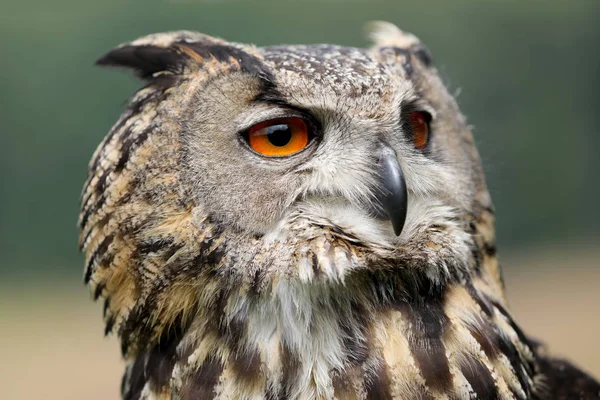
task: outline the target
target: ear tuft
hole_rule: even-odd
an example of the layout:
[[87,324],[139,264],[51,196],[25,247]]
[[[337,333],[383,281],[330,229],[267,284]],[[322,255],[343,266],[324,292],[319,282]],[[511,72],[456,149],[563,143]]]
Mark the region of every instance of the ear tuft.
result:
[[372,21],[365,26],[369,39],[378,47],[395,47],[405,49],[409,49],[414,46],[421,44],[418,38],[410,33],[404,32],[392,23],[384,21]]
[[142,46],[131,46],[127,45],[114,49],[96,61],[96,65],[105,66],[109,66],[124,67],[132,69],[136,72],[136,75],[145,80],[150,80],[157,72],[166,71],[176,73],[180,70],[184,63],[182,55],[170,48],[146,45]]
[[187,66],[198,61],[196,54],[187,47],[188,43],[197,46],[206,46],[226,43],[225,41],[195,32],[185,31],[162,33],[149,35],[138,39],[130,43],[122,44],[109,52],[96,61],[96,65],[122,67],[134,70],[137,76],[145,80],[150,80],[157,74],[163,72],[174,74],[183,74]]
[[432,59],[430,53],[416,36],[410,33],[402,31],[392,23],[384,21],[373,21],[364,26],[369,38],[373,43],[376,48],[381,48],[390,47],[404,51],[408,51],[412,53],[427,66],[432,65]]

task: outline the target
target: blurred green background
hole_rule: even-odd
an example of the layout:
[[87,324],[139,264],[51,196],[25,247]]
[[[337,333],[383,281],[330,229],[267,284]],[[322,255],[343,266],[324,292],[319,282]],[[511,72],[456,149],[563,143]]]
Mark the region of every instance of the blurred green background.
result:
[[[402,1],[354,0],[254,2],[222,0],[122,1],[29,0],[0,3],[0,9],[0,337],[4,354],[0,375],[8,384],[9,398],[30,398],[36,387],[24,384],[24,376],[44,376],[49,383],[41,388],[48,398],[116,398],[121,369],[116,342],[102,340],[99,308],[92,306],[81,283],[83,260],[77,249],[78,198],[92,152],[118,117],[125,101],[141,84],[123,72],[92,67],[94,60],[118,44],[152,32],[185,29],[196,30],[226,39],[260,45],[325,42],[365,47],[364,24],[371,20],[387,20],[419,36],[433,54],[436,65],[473,127],[486,170],[488,182],[497,210],[498,239],[514,311],[533,332],[576,359],[600,376],[598,345],[580,351],[571,344],[585,344],[586,332],[598,332],[600,297],[592,283],[599,282],[600,194],[600,0],[561,1],[473,0]],[[64,390],[76,380],[87,391]],[[90,363],[99,367],[97,374],[82,373]]]

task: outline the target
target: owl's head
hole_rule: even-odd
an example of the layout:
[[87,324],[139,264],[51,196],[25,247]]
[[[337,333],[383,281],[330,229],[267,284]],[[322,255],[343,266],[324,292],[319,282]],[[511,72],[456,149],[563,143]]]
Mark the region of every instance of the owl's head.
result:
[[481,264],[481,257],[493,255],[493,215],[479,160],[470,131],[456,104],[440,80],[427,51],[416,38],[382,22],[373,29],[374,48],[362,49],[329,45],[253,47],[190,32],[151,35],[118,47],[99,60],[99,64],[130,68],[149,83],[131,99],[129,107],[94,154],[82,198],[81,243],[87,254],[86,278],[97,296],[106,298],[107,330],[117,325],[126,346],[139,333],[140,324],[159,335],[157,326],[188,318],[216,293],[210,285],[257,294],[272,292],[282,281],[305,285],[343,285],[360,275],[392,270],[419,281],[422,275],[435,284],[462,279]]

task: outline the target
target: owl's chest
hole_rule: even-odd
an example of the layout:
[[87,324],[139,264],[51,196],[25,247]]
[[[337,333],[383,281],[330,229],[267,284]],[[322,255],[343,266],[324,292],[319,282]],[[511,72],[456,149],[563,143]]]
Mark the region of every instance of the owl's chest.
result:
[[231,325],[238,333],[216,346],[213,357],[221,360],[221,372],[213,388],[216,398],[350,399],[405,399],[420,398],[443,399],[495,398],[504,399],[527,398],[533,383],[532,356],[525,344],[521,342],[504,309],[492,308],[488,316],[467,297],[463,288],[457,289],[441,299],[427,299],[418,303],[392,301],[380,307],[364,294],[342,290],[332,291],[325,287],[309,287],[301,285],[282,285],[270,298],[250,304],[233,301],[228,309]]
[[[462,384],[453,378],[456,368],[448,357],[443,342],[445,317],[440,307],[433,306],[415,311],[408,303],[379,309],[363,302],[361,296],[342,291],[332,292],[326,288],[284,285],[270,299],[252,304],[233,301],[229,310],[232,322],[230,326],[238,331],[238,337],[219,343],[222,363],[222,369],[214,388],[215,398],[353,399],[382,398],[413,398],[416,393],[442,394],[450,390],[456,394],[455,386]],[[466,384],[458,390],[459,398],[470,398]]]
[[479,398],[528,399],[533,382],[532,355],[526,346],[519,341],[519,336],[504,309],[494,307],[486,314],[460,287],[439,301],[431,299],[417,303],[391,301],[382,306],[368,300],[368,295],[342,290],[332,291],[325,287],[283,284],[271,296],[253,300],[247,296],[227,299],[219,321],[198,320],[177,347],[177,358],[168,386],[162,393],[180,399],[214,398],[219,399],[407,399],[417,398],[436,399],[462,399]]

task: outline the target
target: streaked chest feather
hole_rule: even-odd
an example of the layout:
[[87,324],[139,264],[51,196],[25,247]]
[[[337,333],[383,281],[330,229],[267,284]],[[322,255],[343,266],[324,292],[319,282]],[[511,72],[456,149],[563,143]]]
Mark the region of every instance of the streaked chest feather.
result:
[[[528,398],[533,384],[534,369],[533,356],[520,332],[502,305],[493,301],[471,284],[449,288],[440,296],[406,297],[364,281],[342,284],[334,290],[329,286],[308,285],[282,280],[275,284],[268,297],[234,296],[212,304],[221,308],[221,321],[210,321],[211,315],[199,315],[186,332],[176,337],[171,345],[162,345],[131,364],[128,373],[130,377],[138,377],[140,368],[144,369],[143,398],[288,399],[499,399]],[[354,291],[360,286],[364,291]]]

